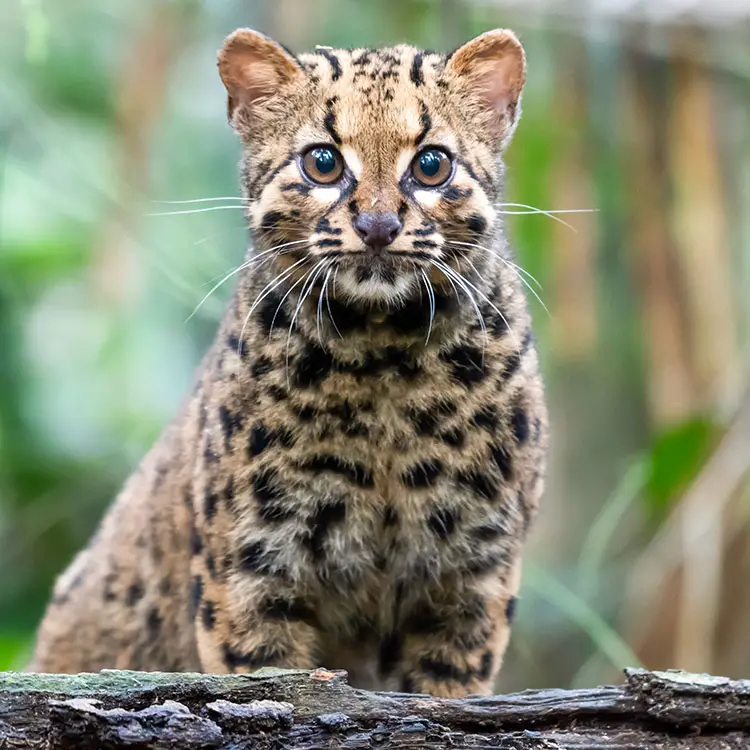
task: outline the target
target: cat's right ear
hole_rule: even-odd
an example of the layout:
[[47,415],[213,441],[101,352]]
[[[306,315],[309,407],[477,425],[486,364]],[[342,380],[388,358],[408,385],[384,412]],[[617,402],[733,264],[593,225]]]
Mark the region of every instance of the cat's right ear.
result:
[[250,112],[278,92],[280,88],[302,74],[302,70],[295,58],[275,41],[252,29],[238,29],[227,38],[218,56],[218,66],[220,75],[228,94],[228,117],[231,122],[235,113],[240,108],[246,109]]

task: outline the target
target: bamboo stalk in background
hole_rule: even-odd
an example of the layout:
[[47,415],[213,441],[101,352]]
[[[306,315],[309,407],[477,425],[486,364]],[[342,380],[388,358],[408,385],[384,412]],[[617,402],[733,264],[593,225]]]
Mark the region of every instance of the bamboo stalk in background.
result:
[[148,170],[148,151],[152,130],[162,109],[166,92],[168,70],[178,50],[188,12],[169,2],[158,2],[137,25],[135,34],[126,50],[113,98],[116,104],[116,118],[113,139],[116,185],[114,205],[99,232],[92,260],[94,286],[101,305],[111,308],[121,308],[136,296],[138,284],[134,234],[140,198],[144,191]]
[[[556,221],[553,228],[554,251],[552,255],[554,267],[551,276],[550,309],[555,310],[549,321],[551,342],[561,362],[584,362],[592,356],[597,336],[596,284],[595,267],[597,239],[595,214],[583,213],[572,219],[575,231]],[[587,59],[584,39],[578,36],[566,40],[559,48],[566,64],[559,66],[551,109],[555,112],[556,130],[559,141],[557,161],[552,170],[551,200],[555,210],[593,208],[595,201],[589,157],[591,150],[587,137]]]
[[[657,428],[682,421],[693,413],[696,397],[690,366],[686,326],[682,310],[675,249],[668,222],[668,187],[665,180],[667,165],[664,159],[668,149],[662,123],[665,115],[664,103],[667,93],[664,62],[637,51],[638,45],[629,45],[626,60],[626,94],[623,100],[623,116],[627,119],[628,185],[631,204],[628,225],[631,231],[630,241],[637,292],[640,297],[641,315],[646,353],[646,376],[649,408],[652,424]],[[638,25],[630,35],[636,39],[646,31]]]

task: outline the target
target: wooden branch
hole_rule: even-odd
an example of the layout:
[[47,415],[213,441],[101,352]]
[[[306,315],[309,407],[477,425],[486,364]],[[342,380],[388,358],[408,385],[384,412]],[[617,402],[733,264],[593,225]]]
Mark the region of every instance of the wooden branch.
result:
[[248,676],[222,676],[105,671],[101,673],[77,675],[0,674],[0,749],[25,748],[92,750],[139,748],[192,750],[199,748],[306,750],[334,748],[353,750],[376,748],[421,749],[456,748],[530,750],[573,748],[580,750],[636,750],[640,748],[730,750],[750,747],[750,682],[678,672],[626,671],[626,685],[582,690],[538,690],[509,695],[444,701],[427,696],[359,691],[348,686],[345,673],[320,670],[309,672],[265,669]]

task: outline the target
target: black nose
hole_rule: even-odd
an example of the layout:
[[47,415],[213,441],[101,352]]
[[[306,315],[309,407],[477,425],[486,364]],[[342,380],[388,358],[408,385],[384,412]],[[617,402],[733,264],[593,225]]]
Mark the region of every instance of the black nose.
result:
[[402,223],[394,212],[388,213],[360,213],[353,222],[354,229],[367,246],[375,250],[380,250],[391,244],[399,234],[403,227]]

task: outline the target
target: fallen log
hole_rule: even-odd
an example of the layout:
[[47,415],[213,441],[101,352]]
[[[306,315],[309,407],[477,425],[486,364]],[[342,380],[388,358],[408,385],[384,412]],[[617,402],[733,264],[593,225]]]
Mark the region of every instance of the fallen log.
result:
[[433,750],[449,748],[532,750],[571,748],[578,750],[640,750],[647,748],[731,750],[750,749],[750,682],[681,672],[626,670],[624,685],[579,690],[531,690],[514,694],[446,701],[422,695],[365,692],[348,686],[344,672],[263,669],[251,675],[222,676],[109,671],[82,675],[0,674],[0,749],[29,748],[91,750],[134,748],[194,750],[200,748],[297,750],[387,748]]

